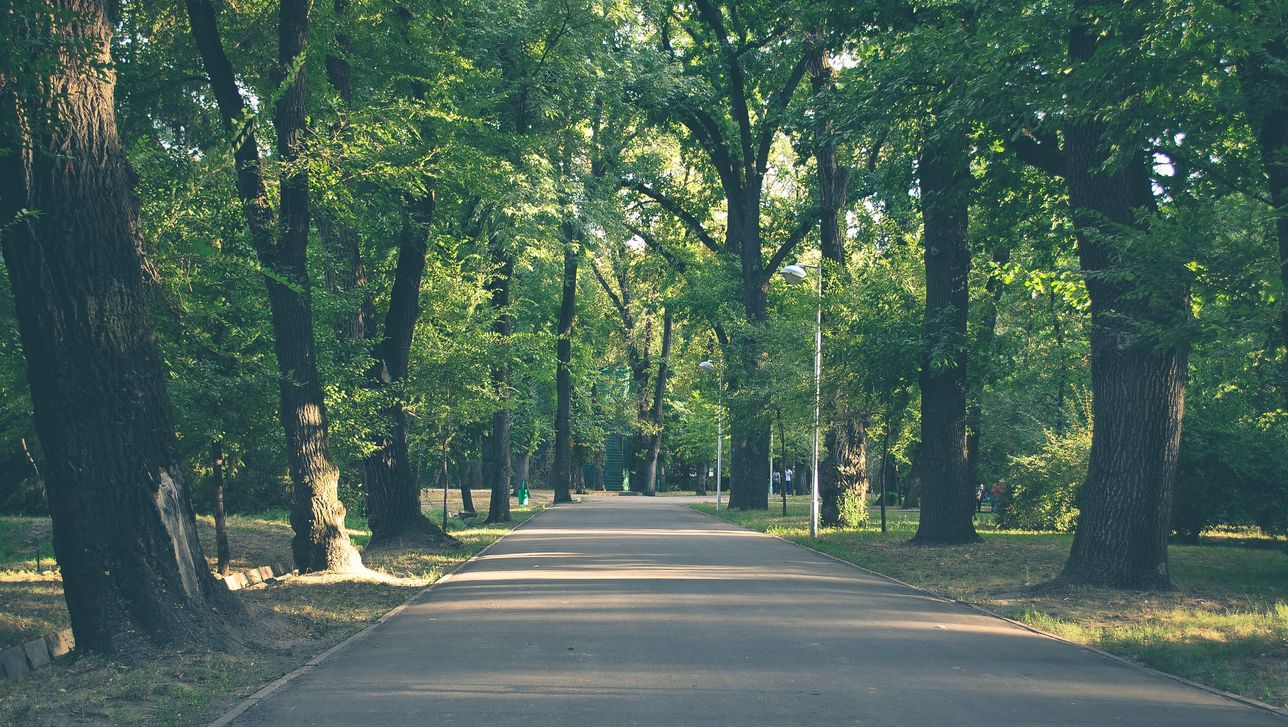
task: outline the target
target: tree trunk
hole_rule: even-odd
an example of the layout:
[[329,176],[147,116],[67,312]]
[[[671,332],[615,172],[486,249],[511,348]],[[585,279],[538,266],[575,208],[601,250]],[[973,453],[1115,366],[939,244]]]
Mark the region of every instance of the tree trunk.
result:
[[35,423],[46,457],[43,471],[53,523],[53,540],[77,651],[136,655],[155,646],[225,645],[224,619],[243,618],[240,603],[213,578],[202,551],[176,446],[174,417],[166,387],[167,374],[147,310],[137,206],[116,125],[114,99],[115,74],[110,57],[112,22],[107,3],[93,0],[59,0],[45,8],[52,16],[17,22],[17,38],[5,38],[37,54],[31,87],[0,84],[0,185],[0,219],[4,220],[3,247],[27,369]]
[[516,486],[522,483],[528,483],[531,458],[531,454],[525,451],[516,458],[517,461],[515,465],[513,481]]
[[[1064,130],[1066,178],[1080,261],[1090,299],[1093,437],[1087,478],[1079,497],[1080,511],[1074,541],[1060,581],[1130,588],[1164,588],[1170,585],[1167,539],[1184,404],[1187,352],[1183,346],[1154,340],[1148,330],[1174,330],[1188,320],[1188,297],[1178,270],[1153,270],[1158,277],[1145,289],[1141,280],[1103,274],[1123,263],[1116,244],[1122,230],[1142,230],[1141,213],[1155,210],[1149,175],[1151,159],[1145,152],[1128,150],[1124,159],[1117,129],[1091,116],[1067,122]],[[1080,19],[1070,33],[1069,56],[1076,67],[1092,58],[1104,32],[1098,23],[1093,30],[1096,0],[1080,0],[1074,5]],[[1120,84],[1117,78],[1104,81],[1112,90]]]
[[[1278,240],[1279,272],[1284,288],[1288,291],[1288,41],[1282,35],[1266,43],[1239,63],[1239,77],[1245,110],[1255,134],[1267,181],[1267,187],[1275,212],[1275,221]],[[1280,323],[1284,346],[1288,346],[1288,300],[1281,302]],[[1284,385],[1284,396],[1288,398],[1288,385]]]
[[297,71],[276,104],[277,149],[284,171],[280,186],[280,219],[275,222],[261,171],[257,141],[252,130],[239,128],[246,107],[220,38],[215,14],[208,0],[186,0],[194,39],[201,55],[229,135],[240,141],[234,151],[238,192],[260,263],[274,274],[266,278],[279,372],[279,416],[284,430],[294,501],[291,515],[294,561],[301,572],[347,569],[359,560],[344,529],[344,508],[336,496],[339,473],[332,460],[327,439],[327,413],[317,368],[307,253],[309,226],[309,187],[307,170],[297,162],[305,131],[306,87],[303,68],[294,68],[305,47],[309,3],[304,0],[285,0],[280,4],[278,76],[284,79],[287,71]]
[[597,491],[606,491],[605,473],[604,466],[604,450],[601,448],[596,451],[593,463],[593,488]]
[[420,292],[427,252],[427,240],[435,199],[431,191],[415,202],[412,210],[406,212],[402,224],[394,281],[384,324],[384,337],[373,348],[368,378],[372,388],[388,390],[390,402],[381,412],[387,430],[374,434],[375,451],[363,459],[362,466],[367,492],[367,509],[372,535],[367,550],[399,546],[432,547],[459,546],[459,542],[423,515],[420,502],[420,488],[410,465],[407,442],[404,394],[398,389],[409,373],[409,357],[419,310]]
[[561,302],[557,327],[557,352],[556,367],[557,408],[555,427],[555,461],[553,471],[555,504],[571,502],[571,490],[573,483],[571,424],[571,398],[572,390],[570,364],[571,360],[571,336],[575,310],[578,256],[573,239],[574,235],[570,224],[565,223],[564,228],[565,237],[564,264]]
[[731,416],[730,507],[741,510],[768,509],[769,448],[771,422],[767,413],[768,400],[762,365],[766,350],[761,338],[767,317],[767,280],[764,276],[759,218],[761,179],[756,179],[752,190],[730,198],[728,222],[729,248],[739,251],[742,276],[743,307],[748,324],[734,342],[734,360],[738,367],[736,377],[731,378],[731,394],[735,382],[741,390],[730,401]]
[[863,526],[866,522],[852,522],[845,519],[841,506],[846,492],[865,499],[868,491],[867,452],[868,437],[867,433],[868,419],[866,415],[847,415],[827,431],[828,456],[820,462],[820,522],[823,526],[851,528]]
[[221,577],[228,575],[229,569],[230,554],[225,515],[224,490],[224,475],[223,442],[215,439],[211,448],[212,484],[214,507],[215,533],[217,555],[216,571]]
[[487,524],[511,522],[510,505],[510,485],[512,473],[511,454],[511,412],[509,408],[510,389],[509,380],[509,338],[512,332],[512,323],[510,311],[511,280],[514,268],[514,259],[502,246],[500,240],[493,238],[489,246],[497,272],[489,278],[487,285],[493,307],[498,313],[492,328],[500,340],[501,352],[492,370],[493,383],[503,405],[494,415],[488,455],[491,495]]
[[463,511],[472,513],[476,512],[472,496],[472,489],[482,487],[482,463],[478,460],[474,460],[469,463],[468,468],[468,476],[461,479],[460,487],[462,500],[462,507]]
[[974,525],[974,496],[966,456],[967,326],[970,255],[967,234],[970,177],[968,145],[963,131],[939,124],[927,133],[918,165],[925,247],[926,299],[921,376],[922,443],[919,455],[922,475],[920,524],[912,542],[922,544],[953,544],[979,541]]
[[651,430],[649,438],[648,450],[645,458],[644,479],[641,492],[645,495],[652,496],[657,495],[657,480],[659,460],[661,449],[665,409],[665,391],[668,372],[668,359],[671,347],[672,317],[670,310],[665,310],[664,315],[660,358],[656,376],[652,412]]
[[704,461],[700,465],[696,478],[695,491],[695,496],[707,496],[707,489],[708,472],[710,466],[708,462]]

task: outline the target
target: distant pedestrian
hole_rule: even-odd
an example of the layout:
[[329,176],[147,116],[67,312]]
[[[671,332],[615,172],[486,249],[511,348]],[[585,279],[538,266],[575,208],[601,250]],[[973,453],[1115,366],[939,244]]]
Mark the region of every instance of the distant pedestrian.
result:
[[771,494],[775,492],[781,492],[782,474],[779,470],[774,470],[772,474],[772,481]]
[[983,483],[978,483],[976,489],[975,497],[976,501],[976,512],[982,512],[982,508],[985,496],[985,488]]
[[786,492],[794,494],[793,485],[793,480],[794,474],[792,468],[788,466],[784,473]]

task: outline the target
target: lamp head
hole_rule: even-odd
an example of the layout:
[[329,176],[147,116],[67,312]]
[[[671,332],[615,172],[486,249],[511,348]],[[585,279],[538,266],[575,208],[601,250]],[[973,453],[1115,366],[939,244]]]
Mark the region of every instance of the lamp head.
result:
[[809,276],[807,271],[801,265],[792,264],[784,267],[779,271],[779,275],[786,280],[786,282],[792,285],[798,285],[807,282]]

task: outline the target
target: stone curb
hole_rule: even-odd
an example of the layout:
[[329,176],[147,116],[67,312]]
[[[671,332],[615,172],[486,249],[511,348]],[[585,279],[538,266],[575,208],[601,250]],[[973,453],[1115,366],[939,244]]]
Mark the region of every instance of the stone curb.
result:
[[[15,679],[52,663],[69,654],[75,646],[72,631],[68,628],[55,633],[14,646],[0,650],[0,679]],[[279,563],[269,566],[263,566],[232,574],[219,580],[232,592],[259,583],[273,581],[294,572],[284,564]]]
[[67,655],[75,645],[72,630],[68,628],[47,636],[29,641],[23,644],[0,650],[0,679],[15,679],[47,665]]
[[336,653],[369,636],[376,628],[408,608],[411,604],[441,585],[450,581],[452,576],[481,557],[497,544],[541,515],[547,508],[543,508],[527,520],[519,524],[429,585],[411,596],[401,604],[395,607],[358,632],[307,661],[304,665],[267,684],[209,724],[208,727],[226,727],[261,701],[313,669]]
[[713,514],[689,507],[690,510],[738,528],[776,539],[879,578],[919,592],[945,602],[958,604],[985,615],[999,619],[1028,632],[1078,648],[1134,669],[1145,672],[1198,689],[1214,695],[1283,717],[1288,717],[1288,710],[1259,700],[1223,690],[1173,674],[1152,668],[1086,644],[1081,643],[1003,615],[988,608],[971,603],[957,600],[945,595],[917,586],[830,554],[774,534],[751,529]]
[[286,565],[279,562],[272,565],[261,566],[230,574],[220,579],[230,591],[235,591],[264,582],[269,582],[295,572]]

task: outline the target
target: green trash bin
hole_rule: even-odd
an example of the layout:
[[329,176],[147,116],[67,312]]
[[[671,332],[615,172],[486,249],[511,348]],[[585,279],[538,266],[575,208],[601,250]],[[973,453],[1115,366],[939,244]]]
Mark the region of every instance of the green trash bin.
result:
[[530,496],[526,481],[521,481],[516,494],[519,507],[526,506],[529,502]]

